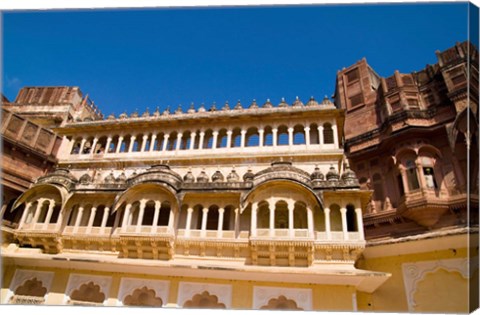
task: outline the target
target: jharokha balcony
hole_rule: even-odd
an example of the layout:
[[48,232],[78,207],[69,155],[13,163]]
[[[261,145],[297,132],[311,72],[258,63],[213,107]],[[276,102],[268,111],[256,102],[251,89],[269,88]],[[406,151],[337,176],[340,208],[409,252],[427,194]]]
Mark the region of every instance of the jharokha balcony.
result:
[[[3,227],[3,231],[22,247],[33,247],[40,248],[49,253],[59,253],[65,251],[98,251],[121,258],[166,260],[200,257],[216,259],[222,258],[239,260],[251,265],[306,266],[333,260],[353,263],[365,246],[362,217],[362,210],[368,202],[371,193],[354,188],[358,183],[349,184],[347,175],[351,176],[353,172],[346,172],[342,179],[331,170],[327,176],[331,182],[320,179],[292,166],[290,162],[282,162],[256,173],[247,173],[244,181],[214,183],[190,182],[188,174],[183,178],[166,166],[155,166],[140,174],[134,174],[124,183],[93,185],[84,178],[76,181],[68,171],[61,169],[38,180],[34,186],[17,200],[13,208],[16,223]],[[201,192],[195,190],[196,185],[203,188]],[[211,185],[216,191],[207,191]]]

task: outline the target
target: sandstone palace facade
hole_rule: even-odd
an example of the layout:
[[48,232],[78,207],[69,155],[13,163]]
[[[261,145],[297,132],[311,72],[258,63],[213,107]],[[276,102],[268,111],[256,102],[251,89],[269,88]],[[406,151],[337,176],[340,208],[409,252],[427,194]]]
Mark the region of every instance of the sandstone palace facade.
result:
[[30,87],[22,88],[13,102],[3,98],[1,131],[3,143],[2,174],[2,275],[1,302],[5,304],[89,305],[98,306],[146,306],[180,308],[282,309],[329,311],[468,312],[478,304],[478,221],[478,51],[466,41],[437,54],[438,63],[412,73],[395,73],[386,79],[377,75],[364,59],[337,73],[334,99],[273,103],[229,104],[183,109],[103,116],[95,104],[76,87]]

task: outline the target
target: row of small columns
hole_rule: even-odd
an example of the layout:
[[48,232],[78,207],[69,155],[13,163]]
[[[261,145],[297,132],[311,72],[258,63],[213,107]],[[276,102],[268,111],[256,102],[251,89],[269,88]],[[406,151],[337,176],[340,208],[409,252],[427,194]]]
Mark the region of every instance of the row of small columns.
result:
[[[338,141],[337,126],[332,124],[334,146],[338,147]],[[305,133],[305,142],[308,147],[310,144],[310,127],[304,127]],[[278,129],[274,128],[272,130],[272,142],[273,147],[277,147],[277,135]],[[218,136],[219,132],[214,130],[213,133],[212,149],[216,149],[217,147]],[[293,145],[293,136],[294,128],[289,127],[288,130],[289,147]],[[230,149],[231,145],[233,131],[229,130],[227,132],[227,140],[226,147]],[[264,129],[258,129],[259,139],[259,147],[263,147]],[[241,148],[245,147],[246,134],[247,130],[241,130],[241,141],[240,146]],[[191,135],[189,150],[193,150],[197,133],[192,132]],[[178,132],[175,151],[179,151],[183,134]],[[319,142],[322,145],[324,141],[323,132],[323,126],[318,126]],[[170,135],[165,133],[163,144],[162,151],[167,151],[167,146]],[[115,153],[120,153],[121,145],[124,139],[124,136],[119,136]],[[151,137],[149,152],[153,152],[155,140],[157,136],[154,132]],[[136,139],[136,136],[130,136],[130,144],[127,151],[128,153],[132,152],[134,143]],[[205,132],[199,132],[199,148],[203,148]],[[140,152],[145,152],[146,142],[148,139],[148,135],[144,135]],[[98,141],[98,137],[95,137],[92,144],[92,149],[90,153],[92,156],[94,153],[94,149]],[[108,136],[106,144],[106,153],[108,153],[108,149],[112,141],[112,137]],[[83,152],[84,147],[87,140],[84,137],[81,142],[79,152]],[[70,153],[74,144],[73,139],[69,151]]]
[[[50,221],[55,205],[55,200],[41,198],[37,200],[37,206],[34,213],[32,220],[29,222],[32,224],[37,224],[41,213],[42,208],[45,202],[48,202],[49,204],[43,228],[42,229],[46,230]],[[25,209],[20,220],[19,229],[21,229],[28,219],[28,216],[30,212],[30,208],[31,208],[33,204],[32,202],[27,202],[25,208]],[[56,228],[60,228],[62,216],[61,212],[58,218]]]
[[[257,215],[258,203],[256,202],[252,204],[251,229],[251,237],[257,237]],[[344,241],[349,239],[347,223],[347,209],[341,206],[340,210],[341,214],[343,237]],[[269,235],[274,236],[275,205],[270,201],[268,201],[269,207]],[[330,208],[326,207],[324,208],[325,218],[325,226],[327,241],[332,239],[331,231],[330,212]],[[362,241],[364,239],[364,235],[361,208],[355,208],[356,220],[357,222],[358,232]],[[293,220],[294,202],[292,201],[287,202],[289,214],[289,236],[294,237],[294,230],[293,228],[294,224]],[[310,237],[314,237],[313,216],[311,209],[307,208],[307,224]]]
[[[275,232],[275,204],[272,199],[267,200],[269,211],[269,236],[273,237]],[[294,209],[295,205],[293,201],[287,201],[288,214],[289,218],[288,222],[289,224],[288,228],[289,232],[289,237],[294,237]],[[257,218],[258,202],[252,203],[251,228],[251,236],[256,238],[257,234]],[[309,236],[312,237],[314,236],[314,229],[313,214],[311,209],[307,207],[307,223]]]
[[[131,210],[132,206],[132,203],[127,203],[124,214],[122,224],[122,232],[126,232],[128,226],[132,226],[133,214]],[[139,213],[135,230],[135,232],[140,232],[144,216],[144,211],[148,200],[144,199],[140,200]],[[151,231],[152,233],[156,231],[158,219],[159,217],[161,205],[161,201],[154,201],[155,205],[153,223],[151,227]],[[170,213],[168,225],[168,230],[172,230],[174,221],[174,212],[172,207]]]
[[[223,229],[225,207],[219,207],[218,210],[219,213],[217,229],[217,237],[221,237]],[[205,207],[202,210],[202,217],[200,237],[206,237],[206,228],[208,216],[209,208]],[[185,238],[190,236],[192,216],[194,209],[190,207],[187,210],[186,226],[185,231]],[[235,234],[237,234],[239,230],[239,210],[238,208],[234,210],[235,214]]]
[[[83,215],[84,209],[84,205],[79,205],[79,206],[73,230],[74,233],[78,232]],[[90,233],[92,229],[94,220],[96,214],[97,208],[97,206],[92,206],[90,213],[89,219],[87,225],[86,233]],[[101,224],[100,229],[100,233],[104,233],[110,210],[110,208],[106,206],[105,205]],[[117,222],[119,221],[116,218]]]

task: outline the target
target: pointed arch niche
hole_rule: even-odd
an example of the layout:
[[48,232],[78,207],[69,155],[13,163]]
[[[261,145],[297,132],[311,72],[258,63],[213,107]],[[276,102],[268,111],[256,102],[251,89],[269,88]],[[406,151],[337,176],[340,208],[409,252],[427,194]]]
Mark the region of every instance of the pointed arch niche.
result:
[[165,307],[168,301],[169,295],[169,281],[144,279],[138,278],[122,278],[120,284],[119,293],[117,299],[117,305],[120,306],[126,305],[135,306]]
[[53,280],[54,274],[53,272],[47,272],[27,270],[17,269],[11,282],[5,301],[10,304],[30,305],[33,304],[44,304],[47,298]]

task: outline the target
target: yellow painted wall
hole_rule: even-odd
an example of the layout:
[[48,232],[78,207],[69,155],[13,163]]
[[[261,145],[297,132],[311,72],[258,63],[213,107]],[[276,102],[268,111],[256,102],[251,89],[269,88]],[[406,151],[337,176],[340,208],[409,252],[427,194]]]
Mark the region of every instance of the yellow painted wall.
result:
[[[170,290],[167,305],[169,307],[176,307],[178,294],[179,282],[190,282],[216,284],[228,284],[232,285],[232,308],[250,310],[253,306],[253,292],[254,286],[280,287],[291,288],[312,289],[312,308],[316,310],[329,311],[327,310],[344,311],[353,311],[352,295],[355,293],[355,288],[350,286],[303,284],[268,282],[245,281],[231,280],[221,280],[205,278],[169,277],[133,274],[127,273],[122,274],[116,273],[104,273],[87,270],[68,270],[49,268],[37,268],[18,266],[18,269],[23,269],[54,272],[55,274],[50,291],[45,304],[54,305],[60,305],[64,303],[64,294],[66,291],[69,277],[71,273],[86,274],[111,277],[112,280],[106,304],[110,306],[116,306],[120,285],[121,278],[124,277],[153,280],[164,280],[169,281],[169,286]],[[13,277],[15,267],[7,267],[5,273],[10,275],[8,283],[2,289],[2,298],[6,295],[11,281]]]
[[450,272],[440,269],[435,272],[426,274],[423,280],[418,283],[414,296],[415,302],[415,312],[438,312],[440,306],[442,312],[450,313],[452,312],[459,313],[457,312],[468,313],[468,284],[467,280],[463,278],[461,274],[457,272]]
[[[357,263],[357,268],[391,273],[392,277],[388,280],[372,294],[358,292],[357,296],[358,310],[363,311],[402,312],[409,312],[403,277],[402,264],[435,260],[467,258],[467,248],[462,249],[437,251],[398,256],[393,256],[365,259],[360,259]],[[422,298],[424,299],[437,289],[438,286],[447,286],[449,279],[444,275],[440,274],[429,280],[424,282],[421,289],[423,292]],[[448,287],[450,292],[464,292],[469,282],[464,278],[463,282],[457,281]],[[450,307],[447,301],[438,300],[433,304],[438,312],[442,312]],[[464,307],[458,306],[457,312],[464,312]],[[424,305],[427,301],[423,299]]]

